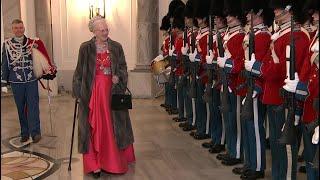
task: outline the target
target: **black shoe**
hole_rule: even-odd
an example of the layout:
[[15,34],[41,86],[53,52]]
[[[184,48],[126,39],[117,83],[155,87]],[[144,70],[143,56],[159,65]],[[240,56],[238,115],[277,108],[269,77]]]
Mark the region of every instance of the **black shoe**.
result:
[[187,120],[186,118],[180,118],[175,120],[177,122],[183,122]]
[[181,122],[183,123],[179,123],[179,127],[183,128],[189,125],[187,122]]
[[297,161],[299,162],[303,162],[304,160],[304,159],[303,155],[299,155]]
[[169,106],[165,104],[161,104],[160,106],[166,108]]
[[202,143],[202,147],[207,148],[212,148],[214,145],[213,141],[209,141],[211,142],[206,142]]
[[224,160],[222,162],[223,165],[230,166],[236,165],[242,163],[241,159],[231,158]]
[[172,120],[175,121],[179,119],[179,117],[173,117]]
[[219,153],[225,150],[225,146],[223,145],[215,145],[209,149],[209,152],[215,154],[215,153]]
[[92,176],[96,179],[100,178],[101,174],[101,171],[97,172],[92,172]]
[[246,173],[241,175],[240,178],[243,179],[253,180],[257,179],[264,178],[264,171],[253,171],[251,170]]
[[196,133],[197,132],[193,131],[188,134],[193,137],[194,137],[194,136]]
[[183,131],[187,131],[196,130],[195,126],[190,125],[188,124],[187,126],[183,127]]
[[244,166],[242,167],[236,167],[232,169],[232,172],[235,174],[239,175],[246,174],[249,170],[250,172],[250,169]]
[[199,140],[210,139],[210,135],[206,134],[200,134],[196,133],[195,135],[194,133],[194,137],[193,135],[194,139]]
[[23,143],[28,141],[29,140],[29,136],[21,136],[20,142]]
[[37,143],[41,140],[41,136],[42,135],[38,134],[32,137],[33,143]]
[[306,166],[302,165],[304,166],[300,166],[299,168],[299,172],[302,173],[306,173]]
[[215,157],[219,160],[221,160],[225,159],[230,158],[230,156],[227,152],[226,154],[219,154]]

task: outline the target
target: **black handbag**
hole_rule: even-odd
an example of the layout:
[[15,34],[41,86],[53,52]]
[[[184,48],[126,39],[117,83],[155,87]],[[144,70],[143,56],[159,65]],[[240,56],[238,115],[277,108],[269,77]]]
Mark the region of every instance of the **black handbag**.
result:
[[128,94],[113,94],[111,100],[111,109],[114,110],[123,110],[132,109],[132,96],[130,91],[126,86],[126,90],[130,93]]

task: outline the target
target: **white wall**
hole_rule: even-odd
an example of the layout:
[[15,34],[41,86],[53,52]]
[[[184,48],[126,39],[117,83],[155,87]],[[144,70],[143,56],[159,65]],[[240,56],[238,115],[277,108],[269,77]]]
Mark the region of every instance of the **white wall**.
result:
[[[92,35],[89,31],[87,26],[89,19],[88,4],[89,0],[52,0],[53,32],[53,40],[54,58],[59,70],[74,70],[76,65],[79,47],[81,43],[90,39],[91,39]],[[124,49],[125,54],[129,70],[134,68],[135,62],[135,18],[134,14],[135,6],[135,0],[106,0],[106,12],[107,10],[106,18],[110,27],[110,37],[115,40],[121,43]]]

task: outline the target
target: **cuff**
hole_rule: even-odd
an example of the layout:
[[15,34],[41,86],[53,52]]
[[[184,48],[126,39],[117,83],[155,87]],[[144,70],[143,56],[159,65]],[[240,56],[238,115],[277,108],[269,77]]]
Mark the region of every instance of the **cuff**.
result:
[[308,85],[309,84],[305,83],[299,81],[297,85],[296,90],[295,96],[298,100],[305,101],[305,100],[309,94],[308,89]]
[[255,61],[252,67],[252,70],[251,71],[253,75],[257,77],[261,76],[261,69],[262,63],[258,61]]
[[201,61],[201,57],[200,54],[197,54],[195,57],[195,61]]
[[254,86],[254,91],[258,92],[257,93],[258,96],[261,92],[262,94],[262,87],[260,85],[256,84]]
[[224,68],[226,72],[227,73],[231,73],[231,72],[233,68],[233,62],[231,58],[230,58],[226,60]]

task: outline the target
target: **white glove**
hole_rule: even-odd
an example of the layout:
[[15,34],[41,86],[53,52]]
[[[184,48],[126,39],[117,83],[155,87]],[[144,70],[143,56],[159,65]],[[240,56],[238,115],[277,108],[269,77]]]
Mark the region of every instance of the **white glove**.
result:
[[194,53],[189,53],[189,58],[190,62],[195,62],[195,58],[197,54],[197,51],[192,52]]
[[164,58],[162,54],[160,54],[153,60],[156,62],[163,60]]
[[189,49],[188,44],[186,44],[185,48],[183,45],[181,49],[182,55],[187,55],[187,53]]
[[175,47],[173,45],[171,50],[170,48],[169,51],[169,56],[173,56],[174,50],[175,52]]
[[252,96],[252,98],[256,98],[257,94],[258,94],[257,91],[254,90]]
[[299,78],[297,72],[295,74],[295,78],[294,80],[290,80],[289,76],[288,78],[283,81],[286,83],[283,87],[286,91],[294,93],[296,92],[296,88],[299,81]]
[[225,57],[218,57],[217,59],[217,63],[220,68],[224,68],[227,58]]
[[314,131],[314,133],[312,137],[312,143],[314,144],[318,144],[319,140],[319,126],[317,126]]
[[311,48],[311,51],[314,52],[319,52],[319,43],[315,43]]
[[251,57],[251,58],[250,62],[249,60],[245,60],[245,68],[246,70],[251,72],[253,66],[256,60],[255,58],[255,54],[253,53]]
[[1,87],[1,91],[5,93],[8,93],[8,88],[6,87]]
[[213,51],[211,50],[209,50],[209,57],[207,54],[206,59],[206,63],[208,64],[212,64],[213,62],[213,57],[214,59],[213,55]]
[[241,104],[244,105],[246,98],[246,97],[243,99]]
[[300,120],[300,116],[299,115],[295,115],[295,119],[294,124],[296,127],[298,125]]

